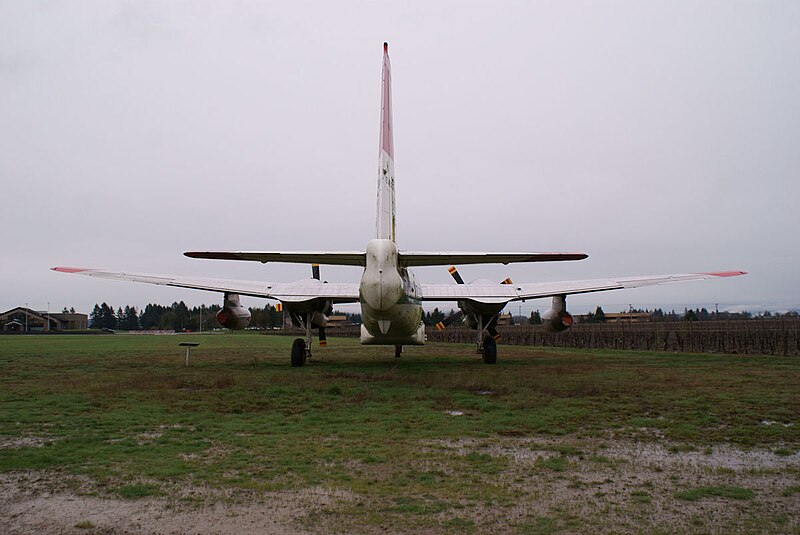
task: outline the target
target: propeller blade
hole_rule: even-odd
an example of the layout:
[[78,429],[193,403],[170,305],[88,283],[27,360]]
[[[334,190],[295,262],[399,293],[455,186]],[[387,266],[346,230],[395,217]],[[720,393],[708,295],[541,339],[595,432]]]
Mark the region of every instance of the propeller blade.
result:
[[312,277],[317,280],[320,280],[320,268],[319,264],[312,264]]
[[323,347],[327,346],[327,342],[325,329],[322,325],[319,328],[319,345]]
[[489,334],[493,337],[495,341],[500,341],[502,337],[501,336],[499,332],[492,326],[491,326],[486,329]]
[[457,284],[464,284],[464,282],[462,278],[458,272],[455,266],[451,266],[448,270],[448,271],[454,279],[455,280]]
[[[455,280],[457,284],[465,284],[463,279],[457,270],[455,266],[451,266],[448,271]],[[506,285],[513,284],[513,280],[509,277],[505,279],[499,284],[504,284]]]
[[438,330],[443,330],[450,325],[456,321],[462,318],[464,315],[463,311],[460,310],[448,316],[439,322],[435,325]]

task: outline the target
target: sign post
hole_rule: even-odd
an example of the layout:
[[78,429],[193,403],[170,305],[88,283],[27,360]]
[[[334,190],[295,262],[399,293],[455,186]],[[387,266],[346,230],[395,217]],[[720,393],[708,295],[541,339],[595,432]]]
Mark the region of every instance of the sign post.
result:
[[196,342],[183,342],[178,344],[180,345],[178,346],[186,346],[185,366],[188,367],[190,364],[190,351],[192,347],[196,347],[200,344]]

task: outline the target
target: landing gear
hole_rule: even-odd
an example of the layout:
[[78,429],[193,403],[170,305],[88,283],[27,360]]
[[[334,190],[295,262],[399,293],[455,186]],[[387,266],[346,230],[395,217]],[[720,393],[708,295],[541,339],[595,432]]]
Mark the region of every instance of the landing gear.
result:
[[486,335],[483,340],[482,353],[481,351],[483,362],[486,364],[495,364],[497,360],[497,348],[495,339],[491,335]]
[[400,358],[402,355],[402,345],[398,345],[400,344],[396,345],[395,346],[395,358]]
[[[497,360],[497,348],[495,338],[490,334],[485,334],[483,318],[482,314],[476,314],[477,326],[477,333],[478,339],[477,343],[478,347],[478,352],[481,356],[484,363],[487,364],[495,364]],[[493,326],[490,321],[488,328],[490,331],[493,330]]]
[[291,367],[302,367],[306,362],[306,360],[311,358],[311,346],[312,342],[311,325],[312,312],[307,312],[304,317],[301,316],[306,332],[306,339],[298,338],[293,341],[291,352]]
[[291,352],[291,367],[300,367],[304,365],[306,361],[306,355],[307,349],[305,340],[298,338],[293,341]]

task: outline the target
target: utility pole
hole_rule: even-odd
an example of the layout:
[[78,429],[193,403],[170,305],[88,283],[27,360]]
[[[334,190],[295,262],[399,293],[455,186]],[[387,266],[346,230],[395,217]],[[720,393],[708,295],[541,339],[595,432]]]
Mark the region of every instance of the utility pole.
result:
[[28,304],[26,301],[25,306],[25,331],[27,334],[28,330]]
[[48,300],[47,305],[47,327],[46,331],[50,332],[50,315],[49,311],[50,303]]

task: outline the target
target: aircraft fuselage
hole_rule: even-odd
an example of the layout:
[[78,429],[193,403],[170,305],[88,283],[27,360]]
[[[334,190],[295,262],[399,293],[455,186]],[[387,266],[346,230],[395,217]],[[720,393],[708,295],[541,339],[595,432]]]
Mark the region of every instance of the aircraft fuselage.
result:
[[360,282],[359,291],[362,319],[362,344],[398,345],[419,344],[424,343],[424,327],[422,323],[421,291],[411,272],[399,265],[399,257],[396,243],[389,239],[373,239],[366,245],[366,266]]

